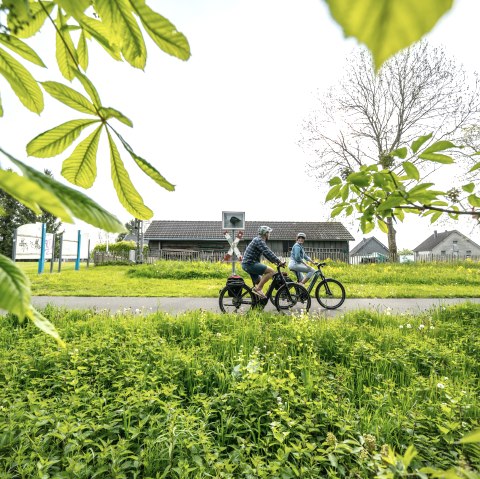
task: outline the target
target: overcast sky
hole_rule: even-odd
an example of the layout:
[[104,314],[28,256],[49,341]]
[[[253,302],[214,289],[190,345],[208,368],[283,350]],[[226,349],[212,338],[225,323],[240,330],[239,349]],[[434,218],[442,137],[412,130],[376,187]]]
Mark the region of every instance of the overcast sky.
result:
[[[342,76],[346,58],[357,45],[354,40],[345,40],[321,0],[197,0],[189,2],[149,0],[148,4],[173,22],[188,37],[193,55],[186,63],[172,58],[150,45],[146,71],[135,71],[126,64],[116,63],[99,47],[90,50],[91,62],[88,74],[97,86],[104,104],[117,108],[134,122],[134,129],[118,128],[135,151],[153,164],[177,188],[174,193],[159,188],[123,156],[135,185],[154,214],[154,219],[183,220],[220,220],[222,211],[244,211],[247,220],[327,221],[331,210],[324,202],[325,190],[306,173],[307,155],[297,146],[302,122],[317,98]],[[62,155],[53,159],[27,159],[24,146],[35,135],[64,121],[83,116],[49,99],[40,118],[25,110],[1,82],[5,115],[0,121],[3,148],[38,169],[51,168],[57,180],[64,181],[60,174]],[[454,8],[427,38],[433,43],[441,44],[469,70],[480,70],[476,36],[480,7],[478,0],[456,0]],[[430,225],[428,219],[415,219],[397,226],[399,249],[415,247],[435,230],[459,229],[480,244],[480,232],[472,230],[468,223]],[[119,204],[111,182],[108,155],[102,158],[96,183],[87,193],[125,222],[132,218]],[[38,77],[62,81],[51,58],[51,39],[47,50],[38,51],[50,67],[48,72],[38,72]],[[364,238],[356,222],[342,220],[356,240],[352,245]],[[386,244],[386,235],[376,230],[373,235]]]

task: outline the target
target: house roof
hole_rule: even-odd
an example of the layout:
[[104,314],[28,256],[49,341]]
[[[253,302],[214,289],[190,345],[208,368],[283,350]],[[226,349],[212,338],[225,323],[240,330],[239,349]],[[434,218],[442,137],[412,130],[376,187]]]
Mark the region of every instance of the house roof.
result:
[[369,238],[365,238],[357,245],[350,251],[350,256],[361,255],[363,250],[365,250],[365,254],[369,254],[373,252],[377,252],[382,254],[384,253],[389,254],[389,251],[387,247],[377,239],[374,236]]
[[[247,240],[257,236],[259,226],[264,225],[270,226],[273,230],[270,240],[291,240],[295,238],[298,232],[303,232],[307,235],[307,240],[326,241],[333,240],[354,241],[353,237],[343,225],[341,222],[307,222],[247,221],[243,239]],[[145,238],[151,240],[183,240],[201,239],[206,240],[224,240],[222,225],[222,221],[182,221],[158,220],[152,222],[144,234]]]
[[431,251],[438,245],[448,238],[451,234],[456,233],[465,238],[473,244],[480,248],[477,244],[461,233],[455,229],[451,231],[447,231],[439,233],[435,232],[429,237],[419,245],[413,249],[414,252],[427,251]]

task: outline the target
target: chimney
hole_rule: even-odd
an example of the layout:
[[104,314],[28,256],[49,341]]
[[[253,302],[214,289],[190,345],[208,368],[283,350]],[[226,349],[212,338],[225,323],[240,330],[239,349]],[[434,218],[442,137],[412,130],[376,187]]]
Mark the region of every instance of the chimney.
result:
[[433,233],[434,238],[437,238],[437,230],[434,230],[434,235]]

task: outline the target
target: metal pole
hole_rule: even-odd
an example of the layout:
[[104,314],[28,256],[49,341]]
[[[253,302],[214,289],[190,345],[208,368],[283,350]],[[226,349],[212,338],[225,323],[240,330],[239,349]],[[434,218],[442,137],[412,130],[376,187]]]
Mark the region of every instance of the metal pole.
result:
[[16,253],[17,235],[17,229],[14,230],[14,231],[12,247],[12,259],[15,263],[16,259]]
[[90,239],[88,239],[87,256],[87,268],[89,267],[90,257]]
[[55,256],[55,234],[53,234],[52,239],[52,252],[50,266],[50,273],[54,272],[53,271],[53,267]]
[[78,230],[77,241],[77,257],[75,265],[75,270],[79,270],[80,268],[80,259],[81,249],[80,251],[81,245],[81,230]]
[[46,230],[46,224],[42,223],[41,239],[41,243],[40,256],[38,264],[38,274],[39,274],[43,273],[44,269],[45,255]]
[[[232,253],[232,275],[235,275],[236,273],[235,266],[236,260],[235,262],[236,255],[234,250]],[[232,232],[232,236],[233,242],[235,239],[235,231],[233,228]]]
[[62,257],[63,243],[64,235],[63,231],[60,235],[59,253],[58,264],[58,272],[62,271],[61,270]]

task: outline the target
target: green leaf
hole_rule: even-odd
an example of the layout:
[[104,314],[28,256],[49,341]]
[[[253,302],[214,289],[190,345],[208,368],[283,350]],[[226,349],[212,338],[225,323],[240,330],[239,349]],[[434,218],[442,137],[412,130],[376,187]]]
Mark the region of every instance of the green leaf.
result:
[[69,15],[73,17],[78,18],[82,17],[83,13],[90,5],[91,1],[89,0],[56,0],[59,6]]
[[96,162],[99,140],[103,125],[100,125],[98,128],[77,146],[71,156],[65,160],[62,165],[62,174],[67,180],[76,185],[86,188],[90,188],[93,184],[97,176]]
[[81,68],[85,71],[87,70],[89,61],[88,50],[85,32],[82,30],[80,35],[79,38],[77,46],[77,52],[78,62]]
[[350,189],[350,187],[348,183],[341,188],[341,197],[343,201],[346,201],[349,195]]
[[78,111],[96,116],[97,111],[94,105],[83,95],[70,87],[54,81],[48,81],[40,83],[43,87],[52,97],[66,105]]
[[371,177],[366,174],[362,172],[356,172],[349,175],[348,174],[347,180],[351,183],[358,187],[366,187],[369,185]]
[[115,132],[122,143],[124,147],[129,153],[139,167],[152,179],[160,186],[164,188],[168,191],[174,191],[175,186],[166,180],[163,175],[162,175],[148,162],[136,154],[127,142],[116,132]]
[[339,193],[342,186],[341,184],[336,184],[329,190],[325,198],[325,202],[332,201],[330,200],[335,199],[339,197]]
[[468,196],[468,201],[471,206],[476,207],[480,207],[480,197],[474,194]]
[[117,148],[110,134],[107,129],[110,148],[111,170],[111,174],[114,186],[121,204],[136,218],[141,219],[149,219],[153,216],[153,212],[149,208],[144,205],[143,200],[133,185],[121,159]]
[[84,15],[79,22],[82,28],[98,42],[113,59],[120,61],[121,59],[119,44],[116,43],[112,37],[113,33],[108,28],[108,27],[101,22]]
[[407,155],[408,151],[406,147],[401,147],[403,148],[399,148],[391,152],[391,155],[394,156],[398,157],[402,159],[405,159]]
[[0,99],[0,117],[3,117],[4,114],[3,105],[1,101],[1,96]]
[[332,209],[331,216],[333,218],[339,215],[344,210],[344,206],[342,205],[338,206],[337,206]]
[[121,45],[120,49],[126,61],[134,67],[144,69],[146,61],[146,49],[143,37],[137,22],[131,11],[131,4],[125,0],[96,0],[96,10],[103,22],[113,33],[115,40]]
[[55,327],[51,322],[35,309],[32,307],[27,310],[27,315],[28,319],[32,321],[36,327],[52,337],[57,341],[58,345],[64,348],[66,346],[64,342],[61,338]]
[[28,61],[33,63],[42,67],[46,67],[44,63],[35,51],[28,45],[24,42],[14,36],[1,33],[0,36],[0,42],[6,46],[12,51]]
[[385,187],[388,181],[384,173],[374,173],[373,176],[373,185],[381,188]]
[[75,217],[91,225],[106,231],[119,233],[127,231],[123,224],[114,216],[84,194],[60,183],[13,158],[9,157],[11,161],[21,169],[26,177],[39,184],[42,189],[49,191],[55,195],[65,207],[69,209]]
[[423,154],[427,153],[434,153],[439,151],[443,151],[447,149],[454,148],[457,146],[450,141],[442,140],[434,143],[424,150]]
[[395,208],[405,203],[405,199],[399,195],[391,194],[386,200],[381,203],[377,209],[379,212]]
[[373,230],[375,225],[374,225],[373,221],[368,220],[365,216],[362,216],[360,219],[360,223],[362,232],[365,234],[367,234]]
[[378,217],[377,222],[378,226],[381,231],[386,234],[388,234],[388,226],[386,222],[379,218]]
[[30,284],[26,275],[16,265],[12,260],[0,254],[0,284],[2,285],[0,289],[0,308],[18,316],[22,320],[24,319],[30,306]]
[[430,222],[431,224],[438,220],[443,213],[444,212],[439,211],[435,211],[432,215],[430,219]]
[[47,190],[45,190],[35,182],[12,171],[0,170],[0,188],[17,200],[32,210],[35,214],[42,214],[41,208],[49,212],[58,217],[63,221],[68,222],[73,222],[70,212],[54,194]]
[[26,68],[14,58],[4,50],[0,49],[0,72],[5,78],[23,105],[31,111],[39,114],[44,109],[43,94],[34,78]]
[[83,129],[92,124],[100,122],[99,120],[81,119],[76,120],[72,120],[62,124],[52,129],[42,133],[36,137],[27,144],[27,152],[29,156],[34,156],[40,158],[46,158],[55,156],[61,153],[73,143],[78,137]]
[[472,172],[476,170],[480,169],[480,162],[476,163],[469,171],[470,172]]
[[332,178],[329,181],[329,185],[332,186],[333,186],[337,184],[341,184],[342,182],[341,178],[337,176]]
[[472,182],[468,184],[462,186],[462,189],[468,193],[472,193],[474,191],[475,187],[475,183]]
[[122,114],[122,113],[115,109],[110,107],[101,107],[99,110],[100,115],[102,116],[104,120],[107,120],[111,118],[115,118],[119,120],[121,122],[130,127],[133,127],[133,124],[131,120]]
[[418,170],[413,163],[406,161],[402,163],[402,165],[408,177],[414,179],[418,181],[420,179],[420,175]]
[[15,30],[15,35],[20,38],[27,38],[32,36],[39,31],[48,16],[53,10],[55,6],[54,2],[46,0],[41,3],[37,2],[29,4],[30,10],[30,17],[29,21],[18,26],[12,24],[12,18],[10,14],[8,17],[8,24],[11,30]]
[[75,74],[76,77],[80,82],[87,93],[90,97],[95,107],[100,108],[101,106],[101,101],[98,93],[93,83],[89,80],[87,76],[77,70]]
[[435,153],[423,153],[418,156],[418,158],[426,160],[444,164],[450,164],[454,163],[454,159],[449,156],[441,154]]
[[154,42],[166,53],[183,60],[187,60],[191,57],[190,47],[187,39],[182,33],[178,32],[174,25],[168,20],[154,11],[146,5],[144,0],[129,0],[136,13],[139,17],[145,29]]
[[453,0],[404,0],[400,1],[386,0],[326,0],[335,21],[342,27],[345,36],[353,36],[368,47],[372,53],[376,69],[380,68],[384,61],[402,49],[414,43],[431,30],[438,20],[451,8]]
[[459,442],[464,444],[467,443],[480,443],[480,428],[477,429],[472,431],[459,440]]
[[421,136],[412,142],[411,147],[413,153],[417,153],[417,152],[423,144],[429,140],[432,136],[432,133],[430,133],[430,134],[422,136]]
[[72,39],[68,27],[66,27],[66,22],[59,8],[56,23],[58,30],[56,33],[56,58],[61,74],[69,81],[74,80],[75,72],[78,68],[77,66],[78,62],[77,53]]

